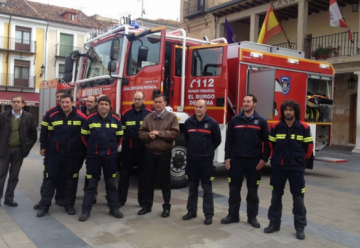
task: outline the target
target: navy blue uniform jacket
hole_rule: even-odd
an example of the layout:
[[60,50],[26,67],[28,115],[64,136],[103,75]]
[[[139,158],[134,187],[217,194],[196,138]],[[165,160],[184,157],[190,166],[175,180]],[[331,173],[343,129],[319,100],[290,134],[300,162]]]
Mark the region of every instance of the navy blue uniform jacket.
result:
[[269,130],[268,125],[266,120],[255,111],[252,117],[248,120],[245,116],[243,112],[234,116],[229,123],[227,132],[226,136],[225,151],[225,159],[229,159],[233,156],[251,158],[256,158],[261,159],[267,162],[270,154],[270,149],[268,140]]
[[126,146],[127,148],[134,149],[145,149],[145,145],[144,144],[139,137],[139,129],[142,124],[145,117],[146,116],[152,112],[151,110],[147,108],[143,105],[139,112],[136,110],[133,103],[132,108],[131,108],[123,112],[121,118],[122,128],[124,131],[122,146]]
[[84,154],[84,147],[82,143],[81,136],[81,127],[85,119],[85,115],[79,110],[72,106],[72,111],[67,117],[61,108],[49,115],[48,129],[50,138],[49,146],[49,150],[53,152],[57,152],[63,155],[70,156],[76,156]]
[[84,143],[87,148],[87,157],[96,158],[107,159],[111,159],[117,156],[117,149],[120,144],[122,140],[123,132],[121,122],[119,117],[114,114],[109,113],[107,117],[105,118],[102,117],[98,111],[88,116],[85,121],[83,125],[81,130],[82,138]]
[[199,122],[196,118],[195,114],[185,121],[184,128],[184,137],[187,144],[187,159],[194,160],[214,160],[214,150],[220,145],[221,141],[221,135],[219,125],[214,119],[207,115]]
[[48,149],[48,146],[50,141],[49,130],[48,131],[49,121],[50,115],[55,112],[61,110],[61,106],[57,105],[56,106],[47,110],[45,115],[41,123],[40,140],[40,150],[44,149]]

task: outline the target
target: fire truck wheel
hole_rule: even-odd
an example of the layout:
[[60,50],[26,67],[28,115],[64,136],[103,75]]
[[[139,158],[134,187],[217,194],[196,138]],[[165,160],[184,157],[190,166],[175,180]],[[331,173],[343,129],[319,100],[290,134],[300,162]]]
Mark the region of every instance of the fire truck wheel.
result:
[[187,151],[185,139],[181,133],[178,138],[175,141],[175,145],[172,150],[171,165],[170,163],[171,184],[172,188],[181,188],[187,186],[187,180],[185,176],[186,158]]

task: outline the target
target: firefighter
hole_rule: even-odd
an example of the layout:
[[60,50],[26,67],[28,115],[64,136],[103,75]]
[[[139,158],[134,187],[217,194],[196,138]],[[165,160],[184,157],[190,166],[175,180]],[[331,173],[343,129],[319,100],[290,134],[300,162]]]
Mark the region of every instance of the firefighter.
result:
[[143,207],[145,195],[145,179],[146,179],[144,171],[145,155],[145,146],[139,137],[138,131],[146,115],[153,112],[151,110],[145,107],[144,102],[145,96],[143,92],[136,92],[134,95],[134,102],[131,108],[123,112],[121,120],[124,133],[124,139],[122,143],[122,163],[120,171],[120,178],[118,188],[119,206],[121,207],[126,203],[129,186],[129,178],[134,164],[136,164],[139,177],[138,188],[138,204]]
[[73,96],[66,93],[60,97],[61,101],[61,109],[51,114],[49,120],[48,127],[50,139],[49,143],[48,164],[46,167],[46,179],[40,203],[40,208],[37,213],[38,218],[44,216],[48,211],[56,186],[62,183],[60,175],[63,173],[65,181],[64,194],[64,208],[69,215],[73,215],[76,213],[74,207],[76,195],[79,170],[79,160],[83,158],[84,148],[81,138],[81,126],[85,119],[85,115],[73,106]]
[[214,207],[212,187],[213,173],[213,167],[214,152],[221,142],[221,135],[219,125],[215,120],[206,114],[207,106],[205,101],[201,99],[195,103],[195,114],[187,120],[184,125],[184,137],[187,144],[187,154],[186,175],[188,180],[189,192],[187,207],[188,213],[183,216],[183,220],[189,220],[197,216],[198,188],[200,178],[204,194],[203,197],[203,210],[205,217],[204,225],[211,225],[214,212]]
[[[49,133],[48,128],[50,115],[55,112],[60,110],[61,109],[60,104],[61,104],[60,99],[61,95],[69,92],[65,89],[61,89],[56,92],[56,99],[57,105],[54,107],[47,110],[42,122],[41,123],[40,140],[39,138],[40,144],[40,155],[45,157],[44,158],[43,163],[44,167],[43,176],[43,181],[40,190],[40,195],[42,195],[42,191],[43,192],[46,179],[46,175],[45,168],[47,164],[48,158],[46,151],[48,150],[49,140]],[[64,202],[64,194],[63,190],[64,186],[60,183],[56,188],[55,201],[57,205],[62,206],[63,206]],[[38,210],[40,207],[39,203],[38,203],[33,206],[34,209]]]
[[304,171],[309,158],[311,157],[313,149],[313,138],[311,134],[310,127],[305,123],[300,120],[300,106],[297,102],[286,100],[281,106],[281,120],[272,125],[269,136],[270,146],[272,153],[271,164],[272,172],[270,180],[272,195],[271,204],[268,211],[268,217],[270,221],[269,226],[264,229],[264,233],[272,233],[280,230],[282,210],[282,198],[287,179],[289,181],[290,189],[293,199],[293,204],[294,224],[296,232],[296,237],[301,240],[305,238],[304,230],[307,223],[306,216],[306,209],[304,203],[305,184],[304,175]]
[[79,221],[85,221],[89,218],[93,201],[101,174],[101,169],[103,170],[108,204],[110,210],[109,214],[117,218],[122,218],[123,214],[119,211],[117,190],[115,183],[115,179],[117,172],[117,168],[116,164],[118,148],[121,142],[123,133],[121,122],[119,117],[110,113],[110,109],[111,101],[107,96],[103,96],[98,99],[98,112],[89,115],[83,125],[81,131],[84,144],[87,146],[87,157],[86,175],[89,180],[89,184],[84,190],[84,195],[82,207],[82,212],[79,217]]
[[257,99],[253,94],[248,94],[244,96],[243,105],[243,111],[232,118],[229,124],[226,137],[225,150],[225,168],[229,170],[229,208],[227,217],[221,220],[221,224],[239,223],[239,210],[241,201],[241,197],[240,193],[244,176],[246,177],[247,187],[248,191],[246,200],[247,202],[247,221],[253,228],[260,228],[260,224],[256,218],[258,214],[259,205],[258,188],[261,178],[261,171],[268,159],[270,151],[268,140],[269,129],[266,120],[255,111]]

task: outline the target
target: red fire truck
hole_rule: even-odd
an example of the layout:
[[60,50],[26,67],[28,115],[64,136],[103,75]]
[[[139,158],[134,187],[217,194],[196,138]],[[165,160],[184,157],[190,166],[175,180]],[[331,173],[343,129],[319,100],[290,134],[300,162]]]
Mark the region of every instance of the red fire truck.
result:
[[[256,111],[267,119],[270,124],[278,120],[280,115],[279,110],[281,103],[286,99],[293,99],[301,104],[302,119],[310,124],[318,149],[331,143],[331,128],[334,69],[331,64],[319,61],[304,59],[304,52],[290,50],[273,46],[247,42],[228,44],[224,38],[209,40],[205,37],[201,40],[186,37],[185,31],[181,29],[167,33],[164,27],[146,30],[140,30],[124,25],[115,28],[86,42],[82,51],[74,51],[66,59],[64,81],[74,87],[74,93],[78,103],[84,101],[87,96],[105,94],[109,96],[117,113],[132,107],[134,92],[139,91],[145,92],[145,103],[149,108],[153,108],[153,96],[161,92],[168,97],[168,110],[174,112],[178,117],[181,131],[184,123],[194,112],[194,106],[197,99],[204,99],[207,103],[207,113],[218,121],[222,136],[222,143],[215,153],[215,162],[224,163],[224,148],[227,124],[230,118],[241,111],[243,98],[246,93],[254,93],[258,99]],[[186,184],[184,169],[186,165],[186,145],[181,134],[172,152],[171,166],[172,186],[180,187]]]

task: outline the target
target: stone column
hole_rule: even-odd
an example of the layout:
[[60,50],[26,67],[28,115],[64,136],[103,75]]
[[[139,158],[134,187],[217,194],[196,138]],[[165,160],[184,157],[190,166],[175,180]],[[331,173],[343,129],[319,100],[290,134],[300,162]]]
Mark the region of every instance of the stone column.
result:
[[297,32],[297,50],[302,51],[304,51],[304,41],[306,37],[307,33],[307,29],[308,9],[308,1],[306,0],[299,0],[298,5],[298,13]]
[[249,40],[253,42],[257,42],[259,33],[259,15],[255,14],[257,13],[252,13],[250,16],[250,38]]
[[357,89],[357,103],[356,120],[356,144],[353,150],[351,151],[354,153],[360,153],[360,71],[353,72],[358,76]]

